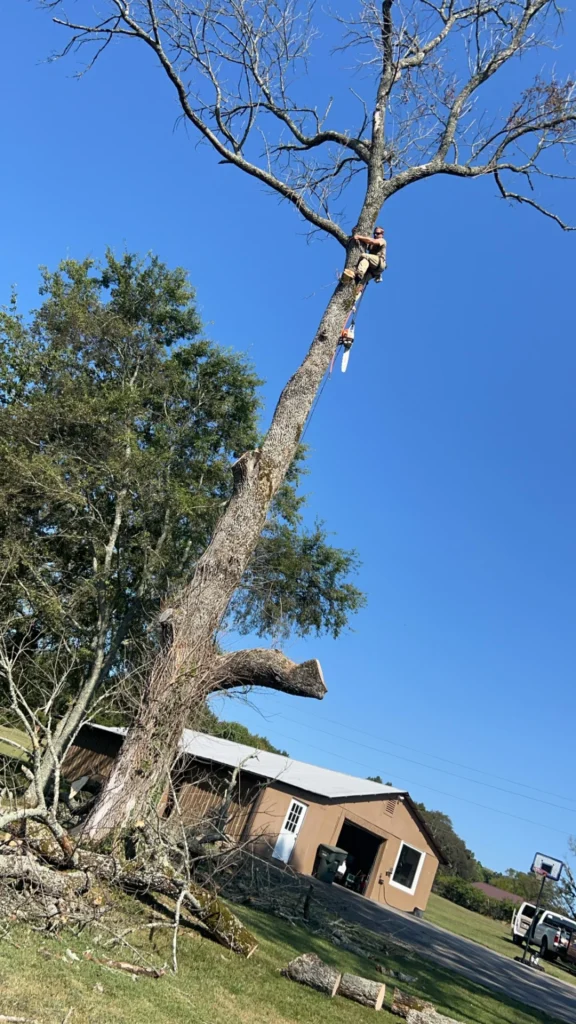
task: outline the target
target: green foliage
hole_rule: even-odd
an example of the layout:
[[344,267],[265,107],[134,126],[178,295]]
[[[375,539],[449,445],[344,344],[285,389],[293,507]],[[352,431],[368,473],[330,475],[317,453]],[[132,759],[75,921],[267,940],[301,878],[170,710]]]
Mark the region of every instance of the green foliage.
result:
[[416,805],[446,860],[446,869],[449,874],[470,881],[478,881],[478,865],[473,853],[466,846],[464,842],[454,829],[451,819],[444,813],[426,808],[424,804],[418,803]]
[[482,891],[475,888],[470,882],[458,877],[440,876],[435,881],[434,890],[437,894],[466,909],[479,913],[497,920],[510,921],[516,907],[513,901],[501,901],[487,897]]
[[[9,653],[18,656],[19,679],[41,704],[56,686],[59,696],[49,711],[63,708],[98,663],[109,684],[136,677],[160,641],[154,621],[159,608],[191,573],[231,492],[231,463],[243,452],[258,445],[259,380],[247,360],[203,338],[192,289],[182,268],[171,270],[154,255],[144,259],[128,253],[117,259],[109,250],[103,262],[64,260],[55,272],[43,271],[40,308],[27,319],[19,312],[15,296],[0,315],[0,613]],[[355,555],[327,545],[322,527],[307,531],[302,522],[302,497],[296,492],[302,469],[300,458],[275,501],[266,530],[243,589],[234,602],[227,625],[261,633],[339,631],[363,598],[345,579],[356,566]]]
[[292,630],[300,636],[327,631],[336,638],[346,625],[350,614],[365,605],[364,595],[346,579],[358,568],[358,559],[354,551],[343,551],[327,544],[324,524],[317,522],[313,530],[295,536],[292,523],[275,520],[267,524],[252,562],[244,578],[243,585],[232,605],[236,627],[242,633],[271,634],[278,637],[287,637]]
[[[522,872],[511,868],[502,874],[485,870],[488,877],[483,879],[493,885],[533,903],[537,901],[540,891],[542,878],[529,872]],[[557,884],[547,881],[542,892],[541,905],[551,909],[555,909],[564,913],[571,910],[570,902],[567,898],[569,885]]]
[[287,752],[274,746],[267,738],[251,732],[243,725],[239,723],[220,720],[207,705],[199,718],[195,716],[193,726],[200,731],[225,739],[269,752],[288,756]]

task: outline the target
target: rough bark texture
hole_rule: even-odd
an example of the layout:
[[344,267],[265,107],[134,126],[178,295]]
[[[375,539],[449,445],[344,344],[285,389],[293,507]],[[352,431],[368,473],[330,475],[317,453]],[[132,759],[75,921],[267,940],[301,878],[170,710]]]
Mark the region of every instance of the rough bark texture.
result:
[[391,1013],[408,1020],[408,1014],[412,1011],[435,1013],[435,1008],[432,1004],[421,998],[401,992],[399,989],[395,989],[391,1009]]
[[346,973],[342,975],[337,994],[367,1007],[377,1010],[381,1010],[385,995],[385,985],[381,983],[358,976]]
[[80,870],[64,871],[55,871],[38,863],[32,856],[16,855],[0,856],[0,879],[11,879],[19,882],[23,882],[41,889],[44,894],[58,898],[84,892],[89,888],[89,877],[86,872]]
[[341,981],[341,974],[333,968],[325,963],[315,954],[304,954],[289,963],[283,970],[282,974],[291,980],[310,987],[327,995],[331,998],[336,994]]
[[[234,466],[234,493],[214,532],[210,544],[198,562],[193,578],[173,603],[173,643],[157,657],[137,717],[87,825],[87,836],[97,843],[136,816],[142,816],[175,758],[183,723],[214,687],[213,674],[218,656],[214,647],[214,635],[247,567],[264,526],[270,504],[295,456],[300,438],[320,384],[334,354],[347,315],[353,302],[353,289],[342,285],[336,288],[307,355],[282,392],[271,425],[261,450],[245,453]],[[312,696],[321,696],[317,672]],[[304,694],[302,675],[297,692]]]
[[327,691],[319,661],[315,659],[298,664],[293,662],[280,651],[260,648],[237,651],[217,659],[210,677],[212,690],[219,691],[250,685],[271,688],[293,695],[322,699]]
[[223,901],[195,883],[175,881],[163,874],[129,869],[120,872],[119,881],[126,891],[142,893],[156,892],[175,900],[179,899],[184,888],[184,895],[181,900],[181,906],[195,916],[204,926],[215,940],[232,951],[246,958],[250,957],[257,948],[257,941],[252,934],[229,909]]
[[180,902],[181,907],[189,911],[221,945],[246,958],[250,957],[257,948],[257,941],[250,931],[245,927],[223,901],[197,884],[134,862],[123,863],[113,856],[77,849],[75,859],[80,868],[75,870],[58,870],[40,863],[31,855],[16,854],[0,855],[0,878],[29,886],[50,897],[66,899],[88,891],[94,878],[120,886],[129,893],[158,893]]

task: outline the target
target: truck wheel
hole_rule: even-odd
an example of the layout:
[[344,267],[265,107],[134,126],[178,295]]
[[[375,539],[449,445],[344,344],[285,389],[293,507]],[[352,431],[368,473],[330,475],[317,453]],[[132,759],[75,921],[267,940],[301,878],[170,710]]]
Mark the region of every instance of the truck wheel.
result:
[[549,959],[549,952],[548,941],[546,935],[542,938],[540,950],[540,955],[542,959]]
[[514,933],[512,937],[513,944],[521,946],[522,944],[522,937]]

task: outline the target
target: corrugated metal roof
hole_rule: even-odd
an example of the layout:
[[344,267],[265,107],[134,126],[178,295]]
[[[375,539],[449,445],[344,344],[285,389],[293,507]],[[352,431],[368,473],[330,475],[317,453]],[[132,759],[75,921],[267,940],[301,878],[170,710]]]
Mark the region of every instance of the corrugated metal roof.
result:
[[195,731],[185,729],[181,747],[182,751],[198,758],[234,767],[239,767],[255,775],[278,782],[331,799],[341,799],[349,797],[381,797],[405,795],[407,791],[295,760],[291,758]]

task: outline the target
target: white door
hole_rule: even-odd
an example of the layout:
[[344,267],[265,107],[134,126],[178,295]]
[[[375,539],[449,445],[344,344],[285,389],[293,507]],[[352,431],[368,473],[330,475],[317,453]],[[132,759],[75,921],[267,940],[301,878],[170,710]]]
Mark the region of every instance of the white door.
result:
[[275,845],[272,856],[276,859],[288,863],[296,842],[299,831],[302,825],[307,808],[305,804],[292,800],[289,808],[281,831]]

